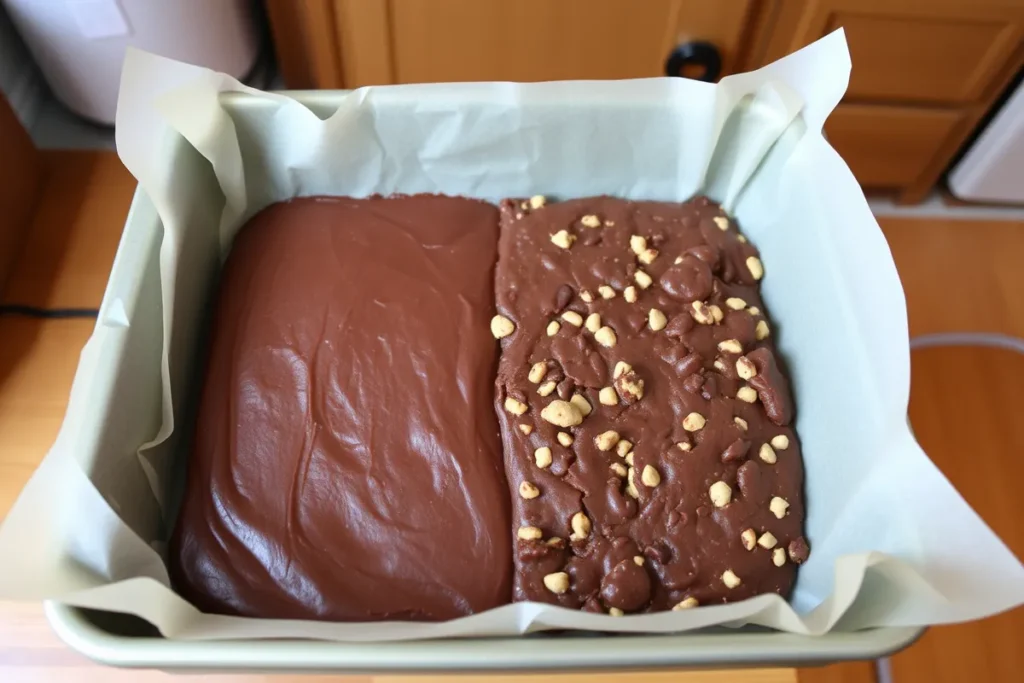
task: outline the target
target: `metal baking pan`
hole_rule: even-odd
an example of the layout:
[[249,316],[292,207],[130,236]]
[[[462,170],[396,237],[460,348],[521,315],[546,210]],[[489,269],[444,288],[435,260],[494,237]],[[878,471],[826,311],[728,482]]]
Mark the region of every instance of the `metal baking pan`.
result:
[[[100,663],[123,667],[155,668],[171,671],[242,671],[366,673],[552,671],[662,668],[818,665],[844,660],[873,659],[891,654],[910,645],[924,632],[923,628],[883,628],[806,637],[755,627],[734,629],[716,628],[676,635],[609,635],[565,632],[503,638],[479,638],[371,644],[299,640],[176,641],[163,638],[152,626],[136,617],[77,608],[50,601],[45,604],[46,617],[60,638],[71,648]],[[127,220],[96,325],[117,325],[128,330],[121,342],[102,350],[104,362],[96,374],[90,429],[95,452],[81,454],[85,467],[123,424],[124,396],[153,396],[152,405],[132,406],[132,418],[145,429],[160,422],[159,374],[139,372],[140,367],[159,367],[160,310],[159,253],[163,230],[155,208],[143,192],[137,190]],[[180,137],[172,145],[168,162],[177,170],[211,185],[210,195],[197,203],[195,220],[216,220],[223,200],[207,162]],[[290,93],[324,118],[333,113],[343,92]],[[237,121],[259,100],[231,94],[221,101]]]

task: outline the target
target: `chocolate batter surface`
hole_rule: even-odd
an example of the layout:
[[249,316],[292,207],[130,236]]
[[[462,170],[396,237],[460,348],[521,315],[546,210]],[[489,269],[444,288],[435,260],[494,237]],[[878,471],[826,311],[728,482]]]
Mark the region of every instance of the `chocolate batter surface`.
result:
[[176,589],[204,611],[262,617],[343,620],[409,619],[442,621],[507,603],[511,595],[510,514],[497,425],[491,405],[497,346],[488,328],[493,312],[493,274],[498,217],[494,206],[466,199],[416,196],[366,200],[311,198],[273,205],[256,216],[238,235],[223,275],[186,493],[170,554]]
[[765,592],[789,593],[798,563],[806,560],[808,549],[803,537],[802,466],[790,394],[775,355],[772,330],[758,292],[763,269],[757,253],[715,203],[700,197],[683,204],[632,202],[604,197],[545,204],[542,200],[504,202],[496,283],[498,310],[515,330],[502,338],[496,400],[513,503],[514,599],[539,601],[612,614],[654,611],[739,600]]

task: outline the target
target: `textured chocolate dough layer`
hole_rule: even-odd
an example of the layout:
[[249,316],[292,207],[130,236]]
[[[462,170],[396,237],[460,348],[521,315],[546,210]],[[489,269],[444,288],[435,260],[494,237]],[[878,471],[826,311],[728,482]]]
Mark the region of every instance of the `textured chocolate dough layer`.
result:
[[513,497],[514,599],[539,601],[612,614],[653,611],[738,600],[766,592],[789,593],[797,564],[809,554],[803,536],[802,465],[788,386],[777,361],[757,282],[764,273],[756,250],[716,205],[702,197],[683,204],[632,202],[604,197],[553,203],[509,201],[503,204],[496,284],[499,314],[508,320],[496,384],[508,482]]
[[490,333],[498,211],[486,203],[457,198],[415,196],[364,200],[314,197],[273,205],[256,216],[238,235],[223,274],[184,502],[172,541],[171,566],[175,588],[204,611],[263,617],[338,620],[442,620],[478,612],[509,601],[511,593],[510,514],[491,389],[498,347]]

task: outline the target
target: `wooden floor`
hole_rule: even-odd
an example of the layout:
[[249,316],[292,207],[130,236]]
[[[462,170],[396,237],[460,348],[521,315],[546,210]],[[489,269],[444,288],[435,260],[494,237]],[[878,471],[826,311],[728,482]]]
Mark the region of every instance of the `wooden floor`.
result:
[[[1005,351],[977,349],[937,349],[914,352],[911,419],[922,445],[968,500],[1020,557],[1024,557],[1024,499],[1017,491],[1024,476],[1024,420],[1020,419],[1019,387],[1024,386],[1024,356]],[[887,219],[882,222],[907,292],[912,335],[948,331],[989,331],[1024,336],[1024,223]],[[96,307],[100,300],[135,183],[112,154],[53,153],[47,190],[21,261],[4,293],[3,301],[49,307]],[[78,353],[94,325],[91,320],[47,321],[0,317],[0,518],[4,515],[54,437],[61,420]],[[977,623],[933,629],[917,644],[892,659],[891,668],[895,683],[932,683],[973,680],[998,682],[1020,680],[1024,665],[1024,610]],[[93,666],[60,644],[45,625],[38,605],[0,604],[0,683],[61,680],[66,683],[169,680],[163,673],[116,672]],[[659,682],[814,683],[875,683],[873,663],[853,663],[818,669],[747,671],[680,674],[672,672],[550,677],[466,677],[458,680],[499,682],[556,680],[562,683]],[[293,676],[196,676],[190,680],[251,682],[299,680]],[[371,677],[326,677],[301,680],[369,681]],[[390,677],[373,677],[375,683],[396,680]],[[415,678],[425,683],[443,679]]]

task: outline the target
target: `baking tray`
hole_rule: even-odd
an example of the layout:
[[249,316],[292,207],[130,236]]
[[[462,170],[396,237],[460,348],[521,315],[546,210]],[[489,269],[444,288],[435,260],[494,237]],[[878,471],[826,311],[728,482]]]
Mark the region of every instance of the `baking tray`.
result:
[[[370,644],[352,644],[305,640],[242,640],[201,642],[165,640],[150,624],[131,616],[86,610],[50,601],[45,604],[46,617],[60,638],[73,649],[98,662],[119,667],[155,668],[171,671],[245,671],[367,673],[545,671],[663,668],[818,665],[837,661],[880,658],[907,647],[923,633],[923,628],[882,628],[807,637],[756,627],[716,628],[675,635],[606,635],[587,633],[546,633],[507,638],[479,638]],[[114,328],[89,379],[90,415],[79,435],[83,451],[78,456],[88,470],[96,454],[123,439],[126,429],[139,433],[138,444],[150,438],[160,423],[160,387],[159,366],[161,335],[159,257],[163,228],[154,206],[142,190],[135,192],[96,326]],[[209,184],[211,193],[191,207],[195,220],[216,221],[223,201],[208,163],[181,137],[168,141],[168,162],[184,177]],[[236,121],[240,142],[246,145],[245,112],[266,102],[233,93],[222,98],[222,103]],[[289,92],[324,119],[336,109],[343,92]],[[191,272],[212,287],[217,273]]]

